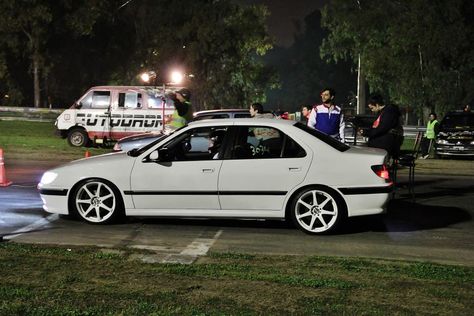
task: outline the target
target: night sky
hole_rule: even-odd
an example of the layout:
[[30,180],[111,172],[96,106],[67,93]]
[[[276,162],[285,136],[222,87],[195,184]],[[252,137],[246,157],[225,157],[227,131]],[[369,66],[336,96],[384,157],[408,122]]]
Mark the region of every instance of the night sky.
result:
[[267,21],[270,35],[275,38],[277,46],[288,46],[292,44],[295,31],[294,25],[294,21],[297,20],[302,22],[305,16],[328,3],[329,0],[294,0],[290,1],[286,0],[234,0],[235,2],[243,4],[265,4],[269,9],[271,14]]

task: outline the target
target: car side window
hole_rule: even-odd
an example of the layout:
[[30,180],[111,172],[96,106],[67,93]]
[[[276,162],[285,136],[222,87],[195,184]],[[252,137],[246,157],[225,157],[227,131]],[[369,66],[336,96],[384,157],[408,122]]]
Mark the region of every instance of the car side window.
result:
[[170,161],[196,161],[205,160],[222,159],[223,146],[224,140],[227,134],[227,127],[224,126],[220,127],[207,127],[191,129],[168,142],[162,146],[168,148],[170,155]]
[[257,159],[280,158],[294,158],[303,157],[307,154],[300,145],[284,133],[272,127],[254,126],[247,127],[240,127],[236,135],[236,138],[231,153],[231,159]]

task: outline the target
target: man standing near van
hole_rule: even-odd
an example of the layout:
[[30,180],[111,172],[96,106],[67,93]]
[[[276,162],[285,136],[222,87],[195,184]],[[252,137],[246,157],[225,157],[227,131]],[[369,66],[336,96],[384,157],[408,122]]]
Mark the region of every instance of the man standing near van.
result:
[[172,120],[171,118],[170,126],[174,129],[176,129],[186,125],[190,121],[192,120],[192,108],[190,100],[191,96],[191,91],[185,88],[182,88],[176,92],[173,98],[174,106],[175,106],[175,110],[172,115]]

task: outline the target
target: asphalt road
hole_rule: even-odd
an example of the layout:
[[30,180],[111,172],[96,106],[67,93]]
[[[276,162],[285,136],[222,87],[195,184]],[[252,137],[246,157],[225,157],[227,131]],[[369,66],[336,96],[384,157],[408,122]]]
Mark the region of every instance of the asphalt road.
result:
[[[437,172],[431,167],[416,176],[416,196],[414,200],[409,196],[406,187],[406,172],[401,172],[395,198],[391,202],[385,217],[362,217],[350,219],[339,234],[324,236],[309,236],[281,221],[263,221],[131,218],[121,224],[105,226],[92,225],[47,213],[42,210],[40,197],[36,191],[36,185],[44,171],[56,163],[18,161],[6,163],[7,179],[13,181],[12,186],[0,188],[0,235],[4,242],[9,242],[72,245],[92,245],[107,248],[121,248],[126,247],[149,250],[140,259],[149,262],[173,262],[190,263],[209,251],[264,254],[342,256],[416,260],[462,265],[474,266],[474,176],[474,162],[445,162],[451,172]],[[456,164],[461,165],[463,170],[452,172]],[[434,165],[426,162],[424,167]]]

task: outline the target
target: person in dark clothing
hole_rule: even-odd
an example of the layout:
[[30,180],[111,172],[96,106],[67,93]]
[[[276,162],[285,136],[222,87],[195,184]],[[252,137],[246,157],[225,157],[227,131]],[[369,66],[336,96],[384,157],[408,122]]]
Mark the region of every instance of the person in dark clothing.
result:
[[377,94],[373,94],[369,96],[368,105],[371,111],[378,114],[377,118],[374,122],[371,129],[367,130],[364,135],[368,137],[368,146],[371,147],[385,149],[391,157],[398,158],[400,150],[400,147],[403,141],[403,129],[401,125],[401,114],[397,106],[391,105],[385,105],[382,95]]

